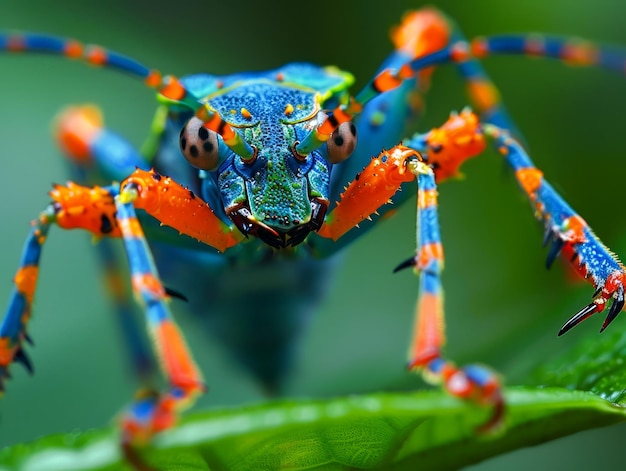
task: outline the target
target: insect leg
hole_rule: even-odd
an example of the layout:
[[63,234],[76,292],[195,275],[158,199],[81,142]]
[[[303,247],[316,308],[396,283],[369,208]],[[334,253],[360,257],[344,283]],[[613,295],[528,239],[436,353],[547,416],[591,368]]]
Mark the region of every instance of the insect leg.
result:
[[497,149],[505,158],[514,171],[519,184],[528,197],[538,218],[544,221],[546,229],[544,244],[550,244],[546,264],[548,269],[560,253],[571,264],[578,274],[591,282],[595,289],[592,302],[584,307],[564,324],[559,333],[560,336],[592,315],[603,310],[610,304],[610,308],[601,329],[604,330],[617,316],[622,310],[625,304],[626,269],[620,260],[595,235],[581,216],[572,209],[543,177],[543,173],[537,169],[522,146],[506,132],[494,126],[484,125],[484,134],[493,138]]
[[[420,275],[420,293],[417,305],[415,333],[410,352],[409,368],[422,371],[426,380],[443,382],[444,389],[453,395],[494,407],[492,417],[480,428],[487,431],[501,423],[504,405],[498,378],[486,368],[474,365],[459,369],[451,362],[443,358],[441,351],[445,341],[443,310],[443,293],[441,287],[440,273],[443,267],[443,251],[439,234],[437,207],[436,174],[431,165],[421,154],[414,149],[399,145],[373,159],[353,182],[346,189],[337,205],[328,215],[325,223],[318,233],[321,237],[337,240],[353,231],[356,224],[373,214],[393,196],[403,182],[417,180],[418,190],[417,221],[417,246],[416,255],[400,265],[396,270],[412,266]],[[431,131],[435,136],[429,142],[446,137],[446,153],[458,153],[452,163],[458,167],[458,161],[476,154],[484,149],[484,141],[480,135],[473,139],[467,139],[478,126],[476,115],[466,116],[470,112],[465,112],[458,116],[454,116],[441,128]],[[325,246],[314,246],[322,248],[324,256],[332,251]],[[445,172],[451,174],[454,167],[450,166]],[[465,152],[462,156],[459,147]]]
[[[503,121],[507,128],[512,127],[499,102],[496,91],[487,77],[478,67],[478,63],[472,61],[490,54],[523,54],[547,58],[554,58],[577,65],[595,66],[617,71],[623,73],[626,55],[622,52],[588,43],[564,38],[547,37],[528,34],[499,38],[478,38],[470,42],[463,40],[452,42],[437,50],[419,54],[402,64],[395,64],[378,72],[357,94],[339,105],[327,114],[328,118],[317,125],[294,147],[295,152],[304,155],[321,146],[341,124],[352,120],[366,109],[365,105],[382,95],[400,87],[408,80],[412,80],[435,66],[451,63],[457,64],[470,63],[466,71],[461,66],[461,72],[469,79],[470,87],[477,84],[477,93],[471,94],[481,108],[487,109],[491,106],[500,111],[499,118],[489,118],[494,122]],[[472,66],[478,74],[476,83],[472,83]]]
[[136,168],[149,169],[150,165],[144,157],[136,151],[132,145],[118,134],[104,127],[102,114],[96,106],[92,105],[71,106],[62,111],[56,118],[55,127],[56,140],[63,151],[78,170],[76,176],[81,183],[89,184],[98,183],[97,180],[114,181],[120,181],[133,172]]
[[116,322],[121,332],[132,367],[132,371],[139,379],[141,386],[148,388],[152,386],[157,375],[158,369],[148,344],[144,331],[141,326],[134,307],[130,290],[124,278],[125,271],[122,265],[121,254],[117,253],[110,239],[105,238],[99,241],[95,248],[103,271],[104,283],[114,307],[116,315]]
[[31,315],[31,310],[37,282],[41,252],[51,224],[56,224],[64,228],[84,227],[97,236],[119,236],[114,217],[115,209],[111,192],[118,190],[113,187],[104,188],[100,187],[86,188],[69,182],[66,187],[57,186],[49,193],[54,202],[45,209],[34,223],[25,243],[18,270],[14,279],[15,287],[10,297],[9,304],[0,328],[0,389],[3,389],[3,380],[9,376],[8,367],[13,361],[20,362],[31,372],[32,367],[24,351],[24,341],[30,341],[27,331],[27,324]]
[[159,359],[171,389],[163,394],[151,393],[139,395],[134,405],[127,411],[122,423],[123,441],[135,443],[147,441],[154,433],[172,426],[176,418],[177,411],[191,404],[204,389],[201,376],[187,348],[184,340],[168,308],[166,291],[159,279],[151,253],[133,207],[134,196],[122,190],[121,194],[116,198],[117,220],[124,242],[129,262],[133,289],[136,298],[144,307],[149,331]]
[[27,332],[27,324],[31,316],[31,311],[38,275],[41,251],[49,229],[49,224],[46,213],[42,214],[29,233],[23,249],[19,268],[14,278],[15,286],[11,294],[8,306],[0,327],[0,393],[4,391],[4,380],[10,377],[8,369],[10,364],[15,361],[24,365],[29,372],[33,373],[33,367],[24,350],[24,341],[31,342]]
[[395,271],[413,266],[420,277],[419,297],[417,303],[413,339],[409,352],[409,369],[421,371],[425,380],[432,383],[441,383],[446,392],[456,397],[473,401],[493,408],[492,414],[489,420],[480,426],[479,430],[488,431],[501,424],[504,408],[504,402],[499,381],[495,374],[485,367],[478,365],[470,365],[460,368],[442,356],[442,349],[445,343],[445,328],[443,302],[443,293],[440,276],[443,266],[443,248],[441,242],[437,213],[437,188],[434,171],[425,163],[418,173],[417,232],[417,248],[415,256],[400,264]]
[[[75,181],[85,184],[93,184],[102,181],[119,181],[134,171],[137,167],[147,169],[149,164],[128,141],[103,126],[103,119],[100,110],[93,105],[69,106],[55,118],[55,134],[58,144],[73,165],[71,169]],[[115,307],[116,317],[127,346],[133,367],[142,384],[151,384],[157,370],[142,330],[137,321],[130,292],[123,280],[122,260],[108,239],[104,238],[95,247],[104,273],[105,283]]]
[[[374,224],[360,224],[371,219],[372,215],[384,215],[392,206],[386,204],[392,200],[403,204],[413,192],[402,184],[411,181],[415,178],[406,170],[405,157],[398,159],[397,155],[402,156],[407,153],[400,149],[408,149],[415,153],[419,153],[420,158],[433,169],[437,182],[456,176],[464,161],[481,153],[486,145],[477,116],[467,109],[459,113],[452,113],[449,119],[440,127],[423,134],[417,134],[405,141],[405,145],[396,146],[372,159],[368,164],[344,190],[336,206],[327,215],[325,224],[321,227],[318,233],[322,238],[316,240],[314,234],[310,241],[316,254],[321,257],[330,255],[365,234]],[[397,192],[401,186],[408,191]]]

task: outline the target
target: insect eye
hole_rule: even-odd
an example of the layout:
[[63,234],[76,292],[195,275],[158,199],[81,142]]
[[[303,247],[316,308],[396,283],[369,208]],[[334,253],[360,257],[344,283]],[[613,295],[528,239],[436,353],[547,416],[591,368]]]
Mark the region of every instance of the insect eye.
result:
[[330,162],[334,164],[342,162],[350,156],[356,147],[357,139],[357,131],[355,125],[351,122],[345,122],[340,125],[331,136],[327,143],[328,154]]
[[204,127],[202,120],[194,116],[185,125],[181,131],[179,139],[180,148],[186,160],[193,166],[197,168],[210,171],[216,169],[219,163],[219,145],[217,133]]

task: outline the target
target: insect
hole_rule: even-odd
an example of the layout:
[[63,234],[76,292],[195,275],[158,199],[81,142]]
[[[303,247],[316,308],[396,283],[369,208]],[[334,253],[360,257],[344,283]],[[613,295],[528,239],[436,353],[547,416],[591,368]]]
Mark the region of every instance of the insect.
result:
[[[269,240],[265,240],[265,242],[270,244],[271,246],[273,242],[275,244],[277,243],[276,240],[268,239],[267,237],[265,238]],[[263,233],[264,235],[263,231],[259,237],[263,238]],[[360,133],[361,135],[364,133]],[[243,116],[243,113],[242,114]]]

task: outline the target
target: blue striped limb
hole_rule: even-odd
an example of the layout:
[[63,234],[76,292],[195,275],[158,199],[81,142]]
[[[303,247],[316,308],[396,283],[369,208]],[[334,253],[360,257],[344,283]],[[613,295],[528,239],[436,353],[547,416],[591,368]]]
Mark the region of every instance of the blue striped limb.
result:
[[160,281],[146,240],[134,210],[133,203],[136,196],[123,191],[116,200],[117,216],[122,238],[123,238],[130,267],[132,284],[136,299],[144,307],[149,331],[159,359],[171,389],[164,394],[141,393],[136,403],[129,409],[122,422],[123,438],[125,442],[145,442],[156,432],[171,427],[175,421],[177,412],[184,407],[190,405],[205,388],[200,373],[172,316],[167,303],[168,297],[165,289]]
[[423,162],[415,162],[411,167],[411,171],[416,175],[418,190],[417,215],[417,247],[415,256],[400,264],[395,271],[409,267],[413,268],[420,278],[419,296],[416,307],[414,331],[409,352],[409,369],[420,371],[427,382],[441,383],[444,389],[453,396],[472,401],[492,408],[491,417],[478,428],[483,432],[489,432],[501,426],[505,408],[499,378],[487,368],[477,365],[470,365],[460,368],[443,357],[442,350],[446,342],[444,312],[443,291],[440,277],[444,263],[444,258],[437,213],[437,187],[434,173],[430,166]]
[[536,168],[524,148],[505,131],[491,125],[484,125],[484,133],[494,139],[495,146],[515,172],[519,184],[528,197],[538,218],[544,222],[546,228],[544,245],[550,244],[546,264],[548,269],[560,253],[570,263],[579,275],[588,280],[595,288],[592,302],[584,307],[564,324],[559,333],[560,336],[592,315],[602,311],[610,304],[607,316],[602,326],[601,332],[612,322],[623,309],[625,301],[626,269],[622,263],[598,238],[580,215],[573,210],[544,178],[542,172]]

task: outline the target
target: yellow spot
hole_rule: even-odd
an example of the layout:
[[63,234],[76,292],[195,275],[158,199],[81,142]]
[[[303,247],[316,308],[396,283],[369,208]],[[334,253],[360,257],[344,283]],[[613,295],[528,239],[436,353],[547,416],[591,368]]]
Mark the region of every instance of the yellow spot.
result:
[[70,216],[78,216],[82,215],[85,211],[85,210],[84,206],[80,205],[82,206],[77,206],[71,207],[66,210],[66,213]]
[[138,191],[134,188],[129,186],[125,186],[122,190],[117,198],[119,202],[123,204],[127,204],[135,201],[139,197]]
[[386,115],[384,112],[380,111],[376,111],[371,115],[370,120],[370,124],[374,126],[380,126],[385,123],[384,122],[386,117]]
[[294,108],[292,104],[290,103],[286,105],[284,112],[285,115],[288,116],[292,114],[294,110]]
[[418,193],[418,207],[422,209],[433,207],[437,206],[437,190],[425,190]]
[[250,112],[245,108],[241,108],[241,113],[244,118],[250,120],[252,116]]

